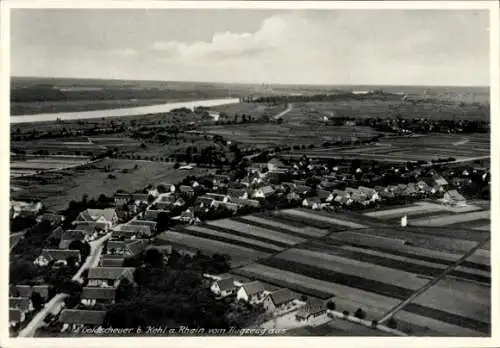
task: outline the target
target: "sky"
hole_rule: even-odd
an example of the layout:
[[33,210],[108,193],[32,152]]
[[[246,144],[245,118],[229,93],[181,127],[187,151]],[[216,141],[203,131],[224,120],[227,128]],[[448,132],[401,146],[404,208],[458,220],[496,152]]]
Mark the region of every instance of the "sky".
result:
[[485,86],[489,85],[489,23],[487,11],[455,10],[313,10],[289,11],[210,9],[181,10],[177,9],[14,9],[11,13],[11,76],[69,77],[144,80],[309,84]]

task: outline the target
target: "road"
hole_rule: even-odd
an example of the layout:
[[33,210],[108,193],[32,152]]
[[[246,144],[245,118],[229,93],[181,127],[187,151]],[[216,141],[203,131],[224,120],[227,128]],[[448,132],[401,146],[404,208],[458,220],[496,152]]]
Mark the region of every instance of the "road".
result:
[[[33,337],[37,329],[38,329],[44,325],[44,320],[49,313],[57,314],[64,305],[64,300],[70,295],[63,293],[58,293],[50,301],[46,303],[41,311],[37,313],[24,329],[20,331],[18,337]],[[86,270],[90,268],[98,266],[99,259],[102,252],[104,242],[111,237],[111,232],[102,237],[89,243],[91,247],[91,252],[84,263],[73,277],[72,280],[75,281],[82,282],[81,274]]]
[[415,300],[419,296],[421,295],[445,277],[456,268],[485,244],[490,241],[489,237],[484,240],[480,242],[466,253],[459,259],[448,267],[439,275],[426,284],[414,293],[404,301],[400,303],[387,312],[378,322],[380,324],[386,321],[393,316],[407,305]]
[[288,104],[286,109],[283,111],[274,116],[275,121],[276,120],[280,118],[292,110],[293,108],[292,104]]

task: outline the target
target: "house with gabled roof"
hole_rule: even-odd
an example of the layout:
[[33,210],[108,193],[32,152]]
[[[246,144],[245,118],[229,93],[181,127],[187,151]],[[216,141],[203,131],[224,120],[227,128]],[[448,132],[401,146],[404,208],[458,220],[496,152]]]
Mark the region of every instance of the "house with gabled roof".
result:
[[40,255],[33,262],[35,265],[45,267],[51,262],[53,262],[53,267],[63,266],[67,264],[67,260],[71,257],[75,259],[76,264],[79,265],[81,261],[81,255],[79,250],[61,249],[43,249]]
[[157,223],[156,221],[146,220],[147,219],[142,220],[136,219],[134,219],[127,223],[129,224],[126,225],[130,225],[135,226],[135,225],[144,226],[148,226],[151,232],[151,234],[154,234],[156,231],[157,227]]
[[311,197],[305,198],[302,202],[302,206],[305,207],[310,208],[314,210],[318,210],[322,209],[325,205],[321,200],[320,198],[316,196],[317,197]]
[[58,225],[63,223],[65,219],[65,218],[63,215],[51,213],[46,213],[44,214],[43,214],[37,218],[37,222],[47,221],[51,223],[53,225]]
[[380,200],[380,197],[378,193],[375,189],[362,186],[359,186],[358,189],[366,198],[369,202],[370,201],[374,202]]
[[322,201],[326,201],[330,195],[332,193],[328,191],[323,189],[318,189],[317,191],[317,195]]
[[318,317],[327,313],[327,308],[325,302],[319,299],[315,298],[309,298],[304,306],[300,308],[296,315],[296,319],[300,321],[307,321],[314,318]]
[[223,279],[220,279],[213,282],[210,288],[210,289],[216,296],[221,297],[226,297],[233,294],[236,290],[236,287],[234,283],[234,279],[232,278],[227,278]]
[[126,257],[134,257],[138,255],[144,251],[146,246],[143,241],[139,239],[140,240],[116,241],[111,240],[107,242],[107,251],[106,255],[110,255]]
[[49,293],[48,289],[48,285],[14,285],[16,286],[11,286],[10,291],[12,297],[18,297],[31,298],[31,297],[33,293],[38,293],[45,301],[48,297]]
[[227,193],[231,200],[236,198],[243,199],[247,199],[248,197],[248,191],[245,189],[228,188]]
[[288,289],[284,288],[285,289],[280,289],[269,293],[265,298],[263,302],[263,306],[267,313],[271,313],[277,310],[281,310],[285,308],[291,304],[297,299],[297,295]]
[[311,187],[310,187],[306,185],[296,185],[293,189],[292,187],[292,191],[296,192],[303,197],[306,195],[307,195],[312,191]]
[[218,187],[222,187],[227,186],[227,185],[230,181],[230,177],[226,175],[222,175],[216,174],[213,178],[213,185]]
[[195,207],[203,209],[209,209],[213,207],[215,201],[213,197],[208,197],[210,196],[202,195],[204,196],[197,197],[195,203]]
[[466,200],[464,196],[457,191],[458,190],[453,189],[446,192],[445,193],[443,198],[443,202],[453,205],[462,206],[466,204]]
[[81,303],[87,306],[93,306],[98,303],[101,304],[112,304],[115,302],[116,294],[116,288],[112,287],[83,287],[81,295]]
[[229,202],[231,201],[231,197],[229,195],[216,193],[206,193],[205,196],[208,197],[212,198],[214,201],[221,202]]
[[121,256],[117,255],[102,255],[100,258],[98,265],[100,267],[123,267],[123,266],[125,262],[125,258]]
[[106,311],[85,310],[73,309],[64,309],[61,313],[59,317],[59,321],[62,325],[61,332],[69,331],[74,332],[81,329],[85,327],[97,327],[103,324],[106,313]]
[[239,300],[251,303],[257,303],[262,302],[264,297],[265,289],[262,283],[258,281],[255,281],[243,284],[238,290],[236,297],[239,302]]
[[133,276],[134,268],[122,267],[96,267],[88,269],[88,287],[118,287],[121,281],[126,278],[132,283],[133,281]]
[[274,195],[275,191],[273,187],[271,186],[265,186],[263,187],[258,188],[253,192],[252,197],[255,198],[266,198],[271,196]]
[[30,298],[26,297],[9,297],[9,309],[15,309],[19,310],[23,313],[27,313],[33,310],[34,309],[32,304]]
[[184,185],[180,185],[179,190],[181,193],[186,195],[190,197],[194,196],[195,192],[194,188],[192,186]]
[[75,220],[76,223],[81,222],[100,222],[105,224],[109,227],[114,226],[118,221],[118,217],[114,208],[107,208],[105,209],[88,209],[80,213]]

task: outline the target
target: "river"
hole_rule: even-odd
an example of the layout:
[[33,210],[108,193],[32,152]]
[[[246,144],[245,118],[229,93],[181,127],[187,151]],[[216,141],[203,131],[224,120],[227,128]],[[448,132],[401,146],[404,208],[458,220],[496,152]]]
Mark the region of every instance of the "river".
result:
[[9,117],[12,124],[21,123],[29,123],[62,120],[71,120],[115,117],[132,116],[168,112],[174,109],[184,107],[192,109],[195,107],[201,106],[208,107],[229,104],[238,103],[240,99],[234,98],[227,98],[223,99],[213,99],[190,101],[176,102],[154,105],[134,107],[87,111],[75,112],[47,113],[24,115],[17,115]]

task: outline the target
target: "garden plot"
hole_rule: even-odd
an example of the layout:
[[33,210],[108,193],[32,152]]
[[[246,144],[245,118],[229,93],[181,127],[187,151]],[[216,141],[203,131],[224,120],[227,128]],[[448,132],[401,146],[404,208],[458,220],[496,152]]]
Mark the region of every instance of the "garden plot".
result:
[[221,220],[211,221],[207,224],[210,226],[214,226],[221,227],[227,229],[241,232],[247,234],[249,237],[254,236],[268,239],[274,241],[291,245],[297,244],[305,241],[305,239],[298,237],[287,235],[283,233],[277,232],[271,230],[258,227],[252,225],[238,222],[228,219]]

